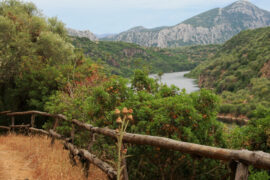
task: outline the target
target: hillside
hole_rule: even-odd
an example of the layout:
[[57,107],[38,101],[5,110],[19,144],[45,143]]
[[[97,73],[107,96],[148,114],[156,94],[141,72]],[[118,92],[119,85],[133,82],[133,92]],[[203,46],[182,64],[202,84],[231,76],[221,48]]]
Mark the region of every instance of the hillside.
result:
[[[199,87],[214,88],[216,92],[222,95],[225,104],[231,104],[223,107],[223,111],[228,111],[233,109],[233,111],[239,114],[246,114],[250,109],[254,109],[261,104],[265,106],[270,103],[270,60],[270,43],[269,39],[270,35],[270,27],[264,28],[244,31],[227,42],[221,47],[219,51],[213,58],[206,61],[193,70],[190,75],[198,78]],[[232,104],[237,106],[232,107]]]
[[93,60],[102,63],[112,74],[116,74],[124,76],[128,76],[132,75],[135,69],[140,69],[145,68],[150,70],[150,73],[167,72],[174,72],[179,71],[190,70],[197,66],[201,62],[210,57],[218,50],[219,46],[217,45],[198,46],[194,46],[178,48],[171,49],[151,48],[146,48],[135,44],[122,42],[107,42],[105,41],[93,42],[85,38],[72,37],[72,42],[75,47],[83,49],[84,54],[85,54]]
[[148,29],[141,26],[133,28],[129,30],[116,35],[105,38],[102,40],[119,41],[130,42],[142,45],[142,46],[167,47],[172,47],[192,45],[199,44],[213,44],[222,43],[229,39],[233,36],[243,30],[256,28],[268,26],[270,25],[270,12],[261,9],[249,2],[244,0],[240,0],[224,8],[216,8],[200,14],[189,19],[181,23],[174,26],[168,27],[160,27],[152,29]]

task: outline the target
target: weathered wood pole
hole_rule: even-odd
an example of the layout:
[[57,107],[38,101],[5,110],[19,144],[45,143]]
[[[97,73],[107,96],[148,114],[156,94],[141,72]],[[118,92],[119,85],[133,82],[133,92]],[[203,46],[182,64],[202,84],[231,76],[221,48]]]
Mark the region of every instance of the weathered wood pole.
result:
[[72,124],[71,135],[71,139],[72,145],[74,143],[75,133],[75,126],[73,122]]
[[55,132],[55,128],[56,129],[58,125],[59,119],[57,116],[55,119],[54,127],[53,125],[53,129]]
[[90,164],[89,160],[85,159],[83,161],[82,159],[83,170],[85,177],[88,178],[89,172]]
[[69,155],[70,162],[72,166],[76,166],[77,164],[76,159],[75,161],[75,156],[70,150]]
[[243,163],[239,162],[237,165],[235,180],[248,180],[248,165],[246,165]]
[[[11,126],[14,127],[15,123],[15,117],[13,116],[11,116]],[[14,128],[10,128],[12,129],[12,132],[14,132]]]
[[6,126],[0,126],[0,129],[3,129],[10,130],[10,127]]
[[31,117],[31,127],[34,128],[35,128],[35,114],[32,114]]
[[91,149],[94,144],[94,143],[96,139],[95,140],[96,134],[92,132],[90,132],[90,135],[89,142],[87,150],[90,152],[91,152]]
[[[55,119],[55,122],[53,127],[53,131],[55,131],[55,129],[56,129],[58,125],[59,119],[57,116]],[[51,147],[53,145],[55,141],[55,137],[53,135],[51,141]]]
[[33,127],[29,128],[29,130],[34,132],[39,133],[46,135],[50,135],[50,133],[44,130],[40,129],[32,128]]
[[115,170],[109,165],[105,162],[104,162],[99,159],[94,155],[93,155],[89,152],[87,150],[81,149],[79,150],[79,154],[80,154],[85,158],[98,167],[104,172],[107,174],[109,179],[115,180],[117,176],[117,174]]
[[230,171],[231,169],[230,174],[230,180],[234,180],[235,178],[237,166],[237,162],[233,161],[232,161],[229,163]]
[[[209,146],[192,143],[180,141],[175,140],[163,137],[154,136],[137,134],[129,133],[125,133],[123,137],[123,142],[128,143],[140,145],[148,145],[181,152],[204,157],[218,160],[229,161],[244,162],[249,165],[252,165],[257,168],[270,169],[270,154],[260,151],[238,150],[228,149]],[[116,139],[117,135],[116,131],[111,129],[95,127],[90,124],[86,124],[77,120],[73,119],[72,122],[81,127],[92,132],[105,135]]]
[[111,180],[115,180],[117,175],[115,169],[105,162],[104,162],[98,158],[97,157],[86,150],[82,149],[79,149],[72,144],[67,142],[65,142],[64,145],[65,148],[69,150],[74,156],[76,155],[80,157],[82,157],[88,160],[89,160],[90,163],[92,163],[99,168],[105,173],[106,173],[109,179]]
[[30,124],[25,124],[27,125],[21,124],[23,125],[12,125],[9,127],[14,128],[29,128],[30,126]]

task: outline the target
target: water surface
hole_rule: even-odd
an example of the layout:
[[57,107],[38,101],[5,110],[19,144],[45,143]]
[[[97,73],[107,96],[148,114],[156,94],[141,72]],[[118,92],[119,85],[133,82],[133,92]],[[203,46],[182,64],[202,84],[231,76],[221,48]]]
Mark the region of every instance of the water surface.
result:
[[[199,90],[199,88],[197,84],[195,83],[195,79],[191,79],[191,78],[184,77],[185,74],[189,73],[189,71],[183,71],[183,72],[165,73],[162,75],[161,82],[167,84],[169,86],[174,85],[180,88],[181,89],[185,88],[187,93],[189,93],[194,92]],[[157,78],[159,77],[155,74],[153,74],[149,76],[153,78]]]

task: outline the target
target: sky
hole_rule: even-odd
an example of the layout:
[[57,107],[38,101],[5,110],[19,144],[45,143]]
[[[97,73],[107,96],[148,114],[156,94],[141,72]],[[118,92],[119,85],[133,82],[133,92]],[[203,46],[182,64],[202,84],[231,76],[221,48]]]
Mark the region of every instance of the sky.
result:
[[[191,17],[216,7],[222,8],[236,1],[234,0],[26,0],[34,3],[42,12],[47,17],[56,17],[66,24],[66,27],[68,27],[79,30],[89,30],[96,34],[118,33],[129,29],[136,26],[143,26],[147,28],[150,28],[162,26],[170,26],[175,25]],[[263,9],[270,11],[270,0],[249,0],[250,2]]]

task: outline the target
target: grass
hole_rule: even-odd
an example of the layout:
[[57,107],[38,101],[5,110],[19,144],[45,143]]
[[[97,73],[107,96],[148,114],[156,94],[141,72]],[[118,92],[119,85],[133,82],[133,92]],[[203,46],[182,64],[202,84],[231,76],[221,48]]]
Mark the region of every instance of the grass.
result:
[[[41,180],[86,180],[83,174],[83,170],[78,162],[79,166],[72,167],[69,160],[69,152],[63,149],[63,145],[58,141],[56,141],[52,148],[50,145],[50,139],[45,136],[26,136],[20,135],[10,134],[5,136],[0,136],[0,146],[7,146],[10,150],[18,152],[28,163],[29,161],[29,167],[34,170],[33,175],[34,179]],[[91,164],[88,179],[97,180],[103,180],[108,178],[101,170]]]

